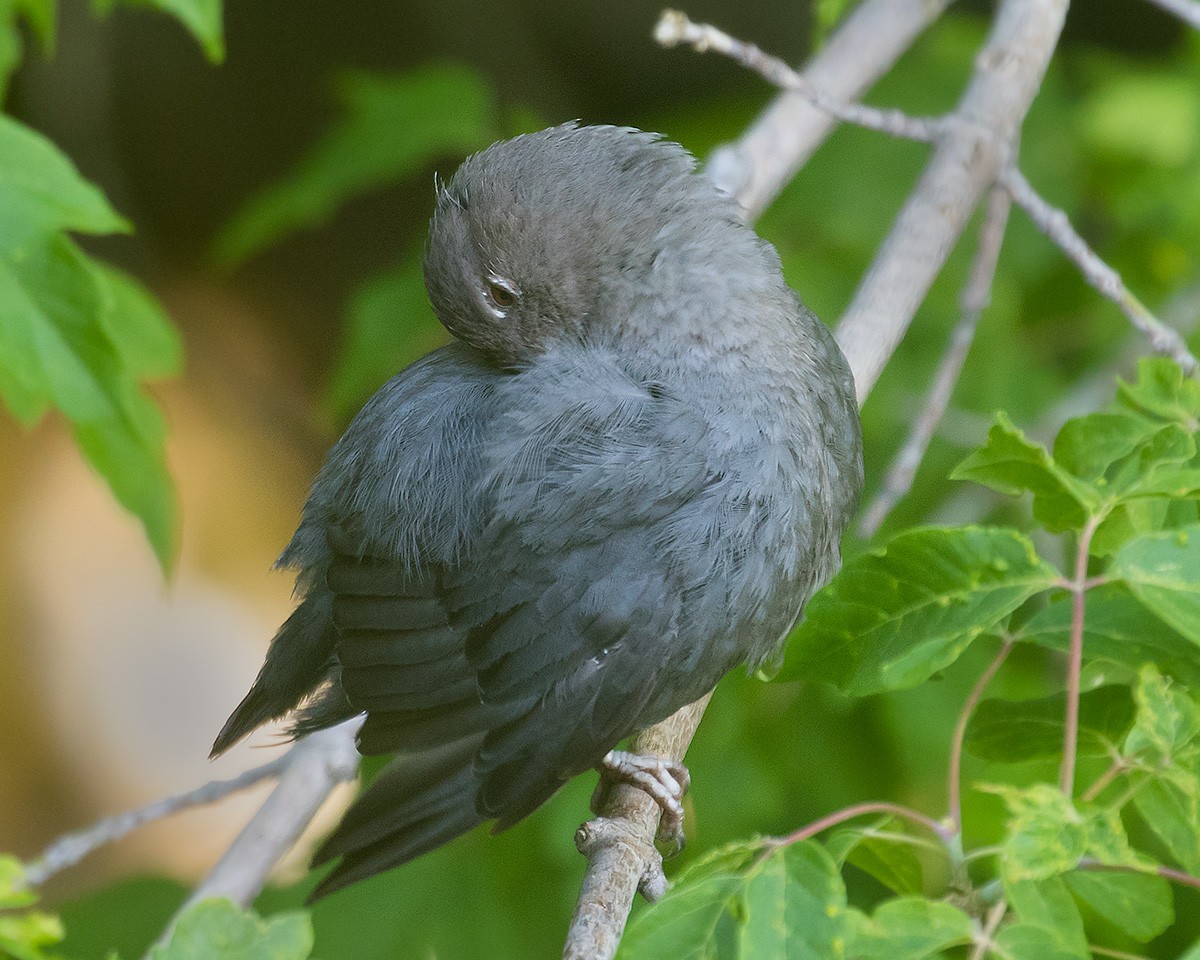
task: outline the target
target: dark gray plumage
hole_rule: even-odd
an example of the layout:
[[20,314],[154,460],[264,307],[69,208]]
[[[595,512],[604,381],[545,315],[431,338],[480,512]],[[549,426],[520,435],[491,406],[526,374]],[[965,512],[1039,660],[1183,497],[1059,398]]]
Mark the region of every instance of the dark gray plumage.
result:
[[571,777],[597,764],[620,740],[698,698],[739,662],[755,667],[772,658],[808,598],[839,564],[839,540],[861,488],[861,443],[851,375],[830,334],[785,285],[775,250],[741,222],[733,201],[713,188],[681,147],[637,130],[567,125],[497,144],[466,161],[438,198],[425,259],[426,283],[440,321],[459,339],[402,371],[371,398],[330,453],[280,565],[297,569],[300,605],[275,638],[255,685],[216,739],[216,754],[260,724],[302,705],[295,726],[300,734],[366,711],[359,747],[365,753],[399,752],[317,854],[317,863],[342,858],[317,891],[322,894],[419,855],[487,820],[504,829],[529,814]]

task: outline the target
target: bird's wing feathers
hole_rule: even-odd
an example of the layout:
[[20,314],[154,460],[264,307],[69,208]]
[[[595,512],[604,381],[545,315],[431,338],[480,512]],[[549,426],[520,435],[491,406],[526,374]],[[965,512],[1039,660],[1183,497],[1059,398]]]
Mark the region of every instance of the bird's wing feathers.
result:
[[[401,755],[330,840],[320,856],[345,858],[322,892],[422,853],[453,835],[489,818],[501,829],[529,814],[573,774],[593,765],[622,738],[680,705],[654,700],[657,678],[680,639],[677,631],[685,588],[665,558],[656,525],[703,489],[709,479],[705,422],[682,402],[613,368],[599,371],[566,355],[501,378],[489,394],[488,421],[471,452],[445,448],[442,453],[479,464],[466,516],[480,525],[452,535],[468,546],[458,559],[443,553],[414,566],[386,532],[365,533],[362,523],[331,523],[325,585],[332,592],[341,688],[352,706],[369,713],[359,741],[365,752],[406,751],[441,757],[436,778],[420,772],[411,755]],[[426,528],[452,531],[453,524],[425,519]],[[392,522],[409,521],[404,510]]]

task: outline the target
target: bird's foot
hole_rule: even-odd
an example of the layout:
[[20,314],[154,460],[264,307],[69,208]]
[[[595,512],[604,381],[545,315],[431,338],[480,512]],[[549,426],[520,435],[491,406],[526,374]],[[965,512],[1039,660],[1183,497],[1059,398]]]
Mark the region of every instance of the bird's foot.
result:
[[600,780],[592,800],[592,806],[597,812],[612,785],[618,783],[630,784],[646,792],[661,807],[662,813],[657,834],[658,840],[670,846],[675,854],[683,849],[685,838],[683,828],[684,810],[681,799],[690,786],[690,773],[683,763],[659,757],[614,750],[609,752],[599,764]]

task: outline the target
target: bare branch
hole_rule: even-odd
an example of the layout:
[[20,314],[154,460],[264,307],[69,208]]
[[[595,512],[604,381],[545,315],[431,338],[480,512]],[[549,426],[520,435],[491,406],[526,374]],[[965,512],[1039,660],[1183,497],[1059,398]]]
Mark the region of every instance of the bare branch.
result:
[[1067,6],[1066,0],[1002,0],[987,44],[976,58],[974,74],[956,109],[956,121],[939,140],[928,165],[880,249],[838,327],[837,336],[855,374],[860,401],[865,398],[891,356],[983,194],[1009,159],[1013,141],[1040,85],[1061,31]]
[[275,789],[235,840],[209,875],[193,892],[183,909],[198,901],[213,897],[224,897],[242,906],[248,905],[264,886],[267,876],[279,860],[296,842],[335,787],[355,778],[360,760],[355,741],[362,719],[357,717],[330,728],[310,734],[291,747],[286,757],[287,766]]
[[655,39],[666,48],[686,43],[698,52],[713,50],[731,58],[762,76],[769,82],[782,89],[796,92],[823,112],[836,119],[893,136],[925,143],[932,143],[942,130],[944,120],[933,117],[912,117],[897,110],[884,110],[857,104],[847,104],[825,93],[821,88],[780,59],[766,53],[755,45],[739,40],[708,24],[695,24],[683,13],[672,9],[663,12],[655,30]]
[[[708,162],[708,174],[718,185],[739,199],[748,220],[756,220],[832,131],[837,121],[798,92],[787,91],[777,97],[737,141],[715,150]],[[927,26],[939,17],[951,0],[865,0],[848,15],[802,72],[806,84],[839,104],[852,103],[885,74]]]
[[1078,267],[1089,284],[1119,307],[1136,329],[1145,336],[1154,352],[1170,357],[1189,375],[1196,375],[1200,365],[1179,334],[1156,318],[1126,287],[1117,272],[1102,260],[1074,229],[1063,212],[1047,203],[1033,188],[1021,172],[1012,165],[1000,171],[1000,179],[1015,201],[1044,233],[1057,244]]
[[[580,827],[576,837],[576,844],[589,860],[563,954],[565,960],[603,960],[614,956],[637,889],[654,900],[666,890],[660,857],[653,843],[661,812],[656,802],[643,790],[623,783],[612,786],[599,817]],[[682,760],[711,694],[675,713],[671,718],[639,734],[632,749],[641,754]]]
[[1149,0],[1155,5],[1181,19],[1194,29],[1200,30],[1200,3],[1195,0]]
[[99,848],[122,838],[145,824],[164,818],[182,810],[215,802],[267,779],[279,776],[288,766],[292,756],[288,753],[228,780],[211,782],[185,793],[165,798],[134,810],[106,818],[85,829],[64,835],[53,842],[40,857],[25,867],[25,877],[30,886],[40,886],[58,873],[75,865]]
[[988,303],[1012,199],[1003,189],[994,187],[990,195],[986,214],[981,227],[979,246],[961,300],[962,315],[952,334],[950,343],[934,376],[928,396],[907,440],[890,465],[877,495],[864,511],[859,526],[860,537],[872,538],[898,502],[908,493],[934,434],[944,415],[973,341],[980,317]]

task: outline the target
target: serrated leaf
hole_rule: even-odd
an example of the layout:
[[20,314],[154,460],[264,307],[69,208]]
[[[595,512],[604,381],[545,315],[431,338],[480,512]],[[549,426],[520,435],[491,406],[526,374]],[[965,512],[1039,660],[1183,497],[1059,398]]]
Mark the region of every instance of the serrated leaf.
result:
[[1074,896],[1093,910],[1096,915],[1138,942],[1148,942],[1167,930],[1174,923],[1174,911],[1170,884],[1160,876],[1136,873],[1089,871],[1073,871],[1063,876],[1066,884]]
[[1022,788],[1005,785],[986,785],[979,788],[1000,795],[1008,807],[1007,833],[1002,855],[1003,874],[1007,883],[1046,880],[1072,869],[1086,852],[1089,836],[1086,821],[1062,792],[1048,784],[1036,784]]
[[[1086,597],[1084,646],[1089,662],[1107,660],[1138,670],[1146,663],[1153,662],[1186,685],[1200,687],[1200,660],[1192,643],[1151,613],[1121,585],[1105,585],[1089,591]],[[1021,632],[1022,638],[1054,650],[1065,651],[1068,647],[1072,613],[1070,596],[1055,598],[1027,622]]]
[[357,290],[348,309],[343,344],[335,364],[326,402],[339,419],[348,419],[370,395],[392,376],[445,339],[447,335],[436,319],[429,304],[423,280],[420,248],[417,248],[397,267],[369,281]]
[[1197,777],[1195,769],[1177,766],[1163,771],[1142,785],[1133,798],[1133,805],[1147,825],[1162,841],[1171,858],[1192,874],[1200,873],[1200,781]]
[[[1025,934],[1018,938],[1019,951],[1024,951],[1035,943],[1040,943],[1046,950],[1046,958],[1068,957],[1090,958],[1083,922],[1079,910],[1062,877],[1056,876],[1037,881],[1027,880],[1016,882],[1006,879],[1004,885],[1005,894],[1013,913],[1019,922],[1001,927],[1001,941],[1005,931],[1015,927],[1030,927],[1044,932],[1049,937],[1031,933]],[[1026,952],[1013,954],[1025,960],[1041,960],[1040,955]]]
[[1152,357],[1139,360],[1137,380],[1132,383],[1118,381],[1118,402],[1126,408],[1168,423],[1176,423],[1189,433],[1195,433],[1200,425],[1200,383],[1184,375],[1179,365],[1165,358]]
[[986,444],[958,465],[951,473],[951,479],[975,481],[1005,494],[1015,495],[1030,491],[1034,498],[1034,514],[1047,529],[1058,532],[1081,527],[1087,518],[1100,510],[1103,501],[1094,489],[1059,465],[1044,447],[1027,439],[1005,414],[1000,413],[990,430]]
[[866,923],[860,924],[853,938],[850,954],[863,960],[920,960],[945,949],[972,942],[973,928],[971,918],[960,909],[944,902],[931,901],[922,897],[902,897],[881,903]]
[[[965,746],[974,755],[987,761],[1016,762],[1059,756],[1062,752],[1066,696],[1061,693],[1040,699],[1020,701],[992,699],[982,701],[976,709],[969,724]],[[1108,685],[1084,692],[1080,699],[1080,721],[1078,751],[1080,756],[1107,756],[1125,736],[1133,722],[1136,709],[1127,686]]]
[[1145,865],[1148,861],[1133,850],[1127,836],[1119,809],[1111,807],[1090,807],[1083,810],[1087,833],[1087,854],[1093,859],[1103,864],[1140,867]]
[[1132,413],[1114,412],[1099,412],[1068,420],[1063,426],[1054,440],[1053,459],[1074,476],[1092,483],[1103,478],[1112,464],[1130,455],[1159,429],[1158,425]]
[[[915,844],[925,842],[906,833],[904,825],[892,817],[884,817],[875,824],[863,827],[845,827],[834,832],[825,843],[826,850],[838,864],[849,863],[874,877],[890,889],[899,894],[918,894],[924,892],[924,863]],[[944,846],[938,844],[935,849],[944,854]],[[931,852],[923,846],[922,853]]]
[[1073,949],[1064,943],[1055,930],[1023,922],[1017,922],[1003,926],[996,937],[996,943],[1001,955],[1006,960],[1090,960],[1090,954],[1086,949],[1082,950]]
[[994,627],[1030,597],[1054,585],[1058,572],[1038,557],[1030,541],[1015,531],[999,528],[967,527],[950,529],[918,529],[899,535],[881,552],[865,555],[846,564],[836,578],[809,602],[804,621],[791,636],[780,680],[804,676],[830,680],[848,693],[859,695],[914,686],[952,663],[973,639]]
[[623,937],[618,955],[621,960],[653,960],[665,956],[675,956],[683,960],[707,960],[721,956],[716,945],[719,925],[733,923],[736,899],[745,882],[740,875],[728,873],[714,873],[689,883],[678,882],[659,900],[633,919]]
[[1108,574],[1112,578],[1124,581],[1137,598],[1153,613],[1195,644],[1200,644],[1200,524],[1180,529],[1149,533],[1126,542],[1114,555]]
[[264,919],[251,911],[240,909],[226,899],[214,899],[200,902],[187,910],[179,917],[169,943],[151,948],[150,960],[306,960],[311,955],[313,940],[311,921],[308,915],[302,912],[281,913]]
[[100,190],[82,178],[70,160],[45,137],[9,117],[0,114],[0,223],[0,256],[11,261],[23,256],[25,246],[57,231],[66,230],[97,234],[129,231],[129,224],[114,211]]
[[360,193],[415,174],[439,157],[458,156],[485,146],[494,136],[493,108],[486,84],[476,73],[455,65],[434,65],[393,77],[358,73],[343,77],[339,85],[344,114],[301,160],[292,174],[258,194],[222,232],[214,247],[214,257],[225,265],[241,262],[294,230],[322,223],[339,204]]
[[[223,0],[120,0],[127,7],[153,8],[174,17],[188,30],[200,45],[208,59],[213,63],[221,63],[225,55],[223,24]],[[116,4],[117,0],[93,0],[93,7],[99,14],[107,14]]]
[[1169,764],[1177,751],[1189,744],[1200,734],[1200,708],[1188,693],[1174,685],[1152,664],[1145,664],[1141,670],[1133,693],[1137,708],[1136,722],[1125,743],[1125,753],[1131,756],[1148,755],[1153,762],[1163,765]]
[[739,850],[712,860],[706,868],[682,875],[662,899],[634,918],[617,954],[623,960],[653,960],[666,956],[695,960],[725,957],[784,956],[798,960],[823,960],[845,956],[848,911],[845,890],[835,864],[820,845],[809,841],[784,846],[748,861]]
[[[0,324],[0,391],[18,419],[31,423],[53,404],[70,418],[80,447],[111,487],[118,500],[139,517],[162,564],[168,566],[172,550],[174,523],[174,494],[166,471],[164,425],[160,413],[139,386],[137,372],[126,365],[122,354],[106,334],[103,319],[114,309],[113,274],[102,273],[71,241],[59,233],[42,242],[27,246],[20,257],[0,257],[0,299],[7,307],[5,323]],[[153,353],[138,358],[144,367],[152,366]],[[126,285],[115,297],[128,297],[130,290]],[[137,349],[127,340],[126,352]]]

